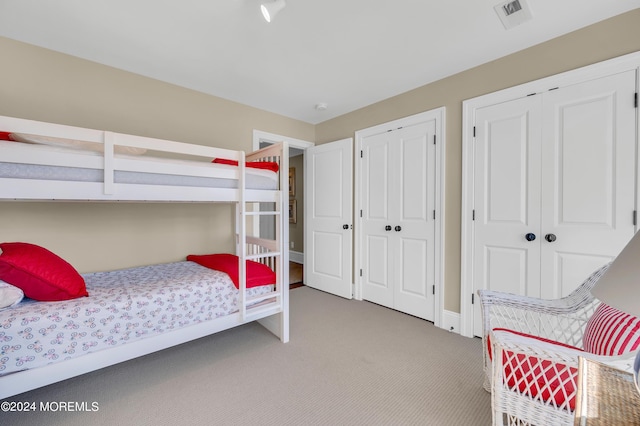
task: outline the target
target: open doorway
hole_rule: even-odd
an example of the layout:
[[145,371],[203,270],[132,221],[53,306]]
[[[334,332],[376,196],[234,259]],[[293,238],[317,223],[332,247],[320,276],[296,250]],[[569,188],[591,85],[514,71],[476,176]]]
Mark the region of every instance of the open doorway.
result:
[[[256,150],[272,144],[284,141],[289,144],[289,170],[282,172],[289,173],[289,219],[288,240],[290,269],[289,280],[292,287],[301,284],[303,279],[304,253],[304,157],[305,149],[315,145],[310,142],[275,134],[254,130],[253,135],[253,149]],[[261,237],[269,238],[271,235],[275,235],[275,222],[268,216],[259,216],[257,225]],[[261,205],[259,210],[269,210],[273,207],[266,205]]]

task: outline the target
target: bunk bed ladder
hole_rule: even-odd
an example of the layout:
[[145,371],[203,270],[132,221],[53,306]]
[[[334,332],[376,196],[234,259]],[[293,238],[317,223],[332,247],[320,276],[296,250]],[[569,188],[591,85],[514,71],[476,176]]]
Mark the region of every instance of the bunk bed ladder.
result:
[[[237,253],[239,258],[240,306],[241,317],[243,322],[259,319],[264,326],[273,331],[278,328],[280,337],[283,342],[288,341],[289,335],[288,300],[289,282],[288,275],[288,248],[285,244],[288,240],[288,222],[283,212],[288,206],[286,202],[288,198],[288,145],[284,142],[280,147],[278,154],[263,160],[278,162],[280,167],[279,180],[279,190],[275,197],[265,202],[275,207],[266,211],[256,211],[254,206],[260,204],[254,200],[248,200],[244,186],[244,167],[240,168],[241,177],[239,184],[239,201],[236,205],[237,242]],[[246,260],[252,260],[269,266],[276,274],[276,283],[274,291],[258,296],[246,297]],[[247,217],[273,217],[275,226],[273,239],[247,235]],[[279,313],[277,324],[273,322],[277,319],[272,313]],[[250,209],[248,204],[256,204]],[[240,164],[245,164],[243,159]]]

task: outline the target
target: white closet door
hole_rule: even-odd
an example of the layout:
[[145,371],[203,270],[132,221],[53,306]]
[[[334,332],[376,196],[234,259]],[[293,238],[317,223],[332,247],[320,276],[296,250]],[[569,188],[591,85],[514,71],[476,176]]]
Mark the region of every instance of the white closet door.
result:
[[[488,106],[477,110],[474,171],[475,226],[474,261],[474,289],[488,289],[540,297],[540,248],[539,244],[540,210],[540,156],[541,136],[540,97],[532,96],[505,103]],[[480,304],[474,303],[474,335],[482,335]]]
[[363,238],[362,242],[364,265],[362,283],[363,299],[389,307],[393,307],[393,279],[396,263],[392,257],[395,236],[393,229],[395,218],[391,210],[397,191],[394,191],[395,180],[394,173],[394,166],[397,162],[397,152],[391,144],[394,138],[387,132],[366,137],[362,143],[362,166],[361,173],[363,208],[362,232]]
[[622,73],[545,93],[543,108],[542,198],[543,211],[541,233],[555,241],[551,242],[542,237],[541,297],[558,298],[566,295],[595,270],[615,257],[634,234],[633,216],[635,199],[635,109],[633,99],[636,79],[635,70]]
[[352,298],[352,193],[353,139],[348,139],[320,145],[305,150],[305,254],[304,283],[311,287],[347,298]]
[[[476,135],[474,149],[474,291],[483,288],[543,298],[559,298],[571,292],[592,272],[616,256],[633,235],[635,227],[633,221],[636,185],[636,126],[634,101],[636,72],[629,71],[476,110]],[[474,335],[481,335],[482,327],[479,303],[474,304]],[[526,234],[535,234],[535,240],[527,241]]]
[[363,262],[362,281],[363,299],[430,320],[434,319],[434,302],[433,289],[435,277],[435,220],[432,215],[435,208],[435,147],[433,143],[436,126],[435,120],[365,137],[362,141],[362,204],[363,208],[362,233]]
[[398,219],[395,223],[393,232],[397,237],[395,262],[394,308],[421,318],[433,320],[434,312],[435,224],[435,146],[433,142],[436,128],[434,119],[426,123],[404,128],[398,131],[397,149],[398,153],[396,175],[398,189],[390,201]]

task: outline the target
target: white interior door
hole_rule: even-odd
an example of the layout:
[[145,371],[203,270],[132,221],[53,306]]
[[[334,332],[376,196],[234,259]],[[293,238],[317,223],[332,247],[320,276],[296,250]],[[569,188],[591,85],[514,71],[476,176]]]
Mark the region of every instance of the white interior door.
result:
[[543,98],[542,184],[541,261],[544,266],[541,271],[541,298],[559,298],[567,295],[595,270],[615,257],[632,237],[635,231],[633,220],[635,200],[635,109],[633,101],[636,79],[635,70],[621,73],[548,92]]
[[352,298],[352,222],[352,196],[353,142],[350,138],[309,148],[305,152],[305,210],[305,226],[304,247],[305,257],[304,282],[308,286],[346,298]]

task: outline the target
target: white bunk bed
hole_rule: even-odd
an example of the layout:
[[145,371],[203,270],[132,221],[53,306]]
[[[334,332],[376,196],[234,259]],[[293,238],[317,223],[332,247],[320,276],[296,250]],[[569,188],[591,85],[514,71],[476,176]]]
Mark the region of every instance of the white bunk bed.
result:
[[[186,342],[256,320],[286,343],[289,338],[288,284],[288,251],[285,246],[288,232],[283,211],[288,199],[288,150],[286,143],[276,144],[247,155],[243,152],[29,120],[0,116],[0,130],[34,139],[36,143],[0,141],[0,201],[29,200],[159,202],[218,202],[233,203],[236,208],[237,255],[239,260],[238,301],[235,312],[157,334],[127,343],[38,367],[0,375],[0,399],[27,391]],[[275,271],[276,283],[267,291],[248,293],[246,259],[266,264]],[[276,233],[274,240],[247,236],[248,216],[271,215],[275,217]],[[244,166],[245,162],[266,161],[278,163],[280,172],[275,173]],[[275,208],[267,212],[251,208],[255,203],[268,203]],[[238,166],[210,163],[215,158],[237,161]],[[54,146],[60,142],[81,145],[83,149]],[[134,151],[135,155],[119,153],[123,151]]]

